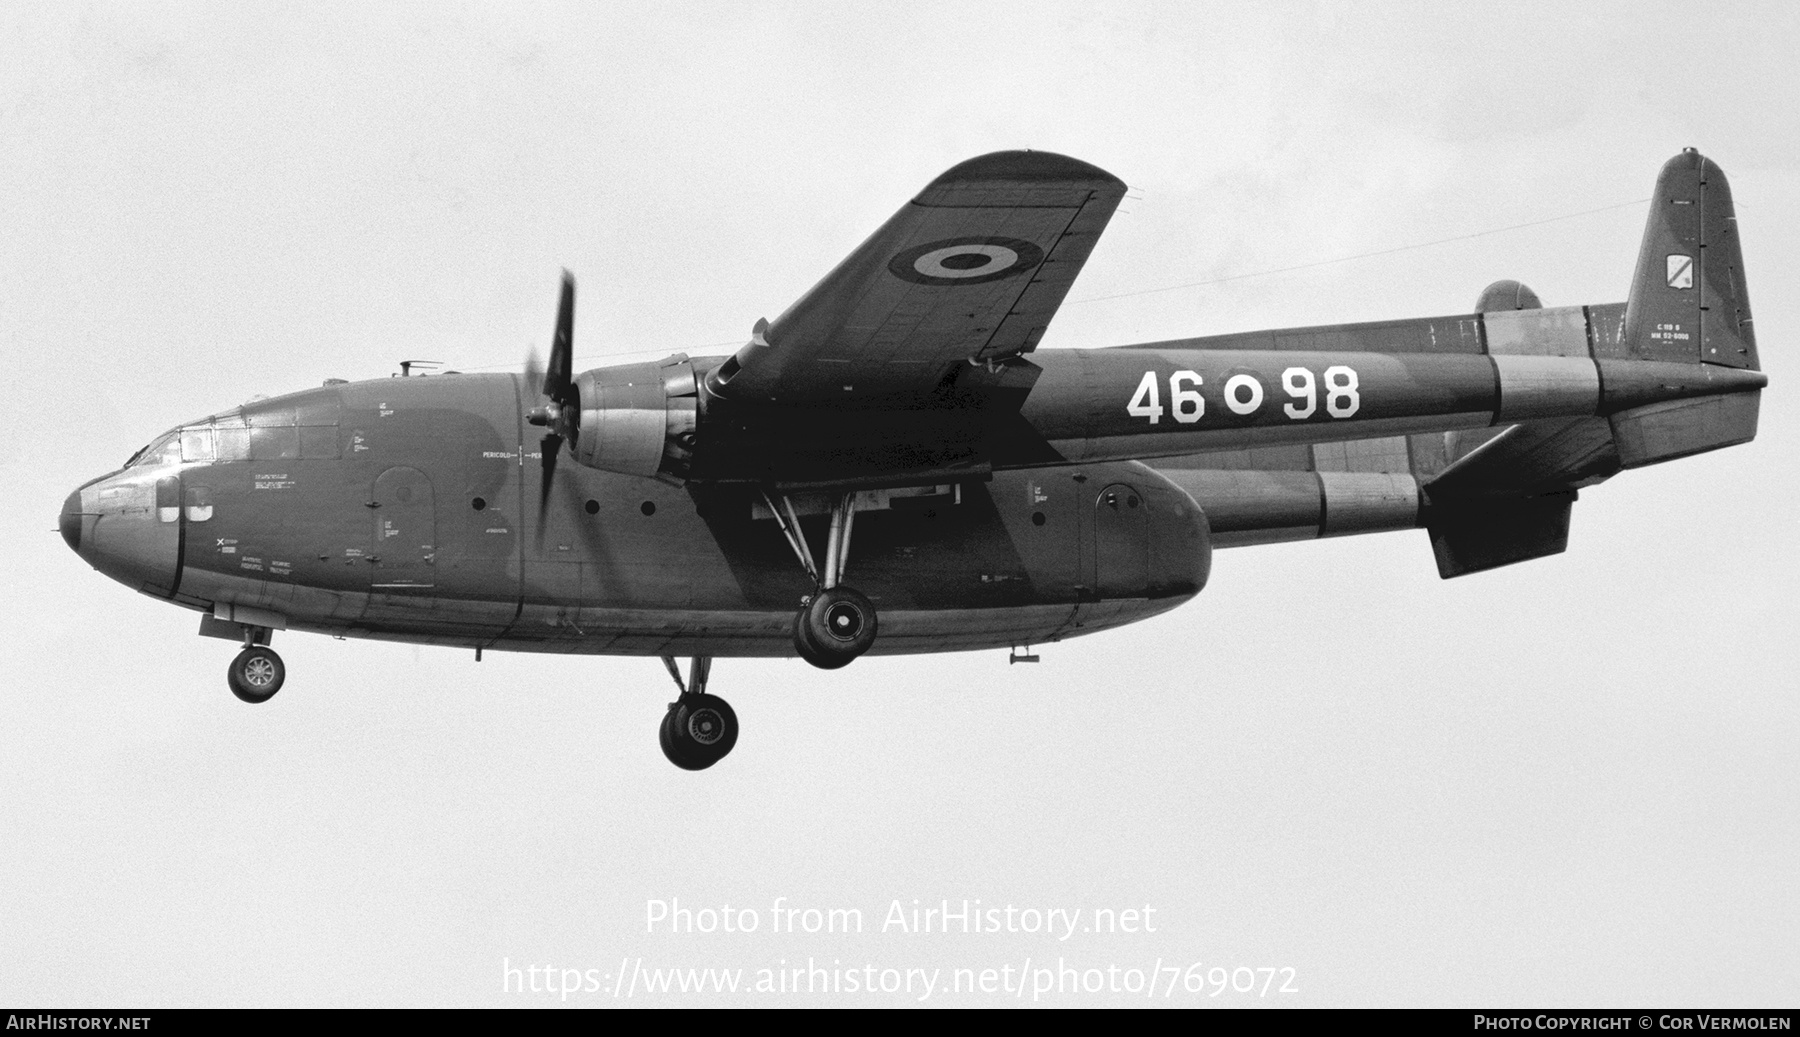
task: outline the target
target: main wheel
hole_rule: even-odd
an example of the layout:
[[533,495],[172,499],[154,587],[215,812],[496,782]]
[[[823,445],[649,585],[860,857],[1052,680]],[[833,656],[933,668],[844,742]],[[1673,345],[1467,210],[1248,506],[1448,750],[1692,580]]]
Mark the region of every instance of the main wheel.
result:
[[806,621],[807,609],[803,607],[795,615],[793,625],[793,637],[796,653],[803,659],[814,666],[823,669],[834,669],[847,664],[848,659],[834,661],[824,656],[810,637]]
[[228,668],[228,683],[235,696],[246,703],[259,704],[267,701],[279,691],[285,681],[285,668],[279,656],[267,646],[252,646],[239,653]]
[[729,753],[735,745],[738,735],[738,722],[732,707],[722,698],[705,694],[683,696],[664,718],[662,739],[665,755],[678,766],[690,770],[700,770],[711,766]]
[[686,742],[677,740],[675,728],[677,709],[676,705],[671,705],[663,718],[659,728],[659,742],[666,758],[677,766],[687,770],[703,769],[710,763],[702,763]]
[[814,665],[829,670],[845,665],[867,651],[874,641],[877,633],[877,619],[874,607],[867,597],[848,587],[839,586],[818,592],[796,617],[795,644],[797,653]]

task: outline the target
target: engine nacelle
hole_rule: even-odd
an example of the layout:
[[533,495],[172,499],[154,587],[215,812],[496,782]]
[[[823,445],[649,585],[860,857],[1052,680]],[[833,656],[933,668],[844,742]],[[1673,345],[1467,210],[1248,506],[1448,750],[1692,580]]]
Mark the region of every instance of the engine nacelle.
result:
[[691,457],[698,416],[698,386],[692,362],[682,353],[661,361],[600,368],[581,373],[574,382],[580,403],[579,420],[571,446],[578,461],[590,467],[635,476],[682,478]]

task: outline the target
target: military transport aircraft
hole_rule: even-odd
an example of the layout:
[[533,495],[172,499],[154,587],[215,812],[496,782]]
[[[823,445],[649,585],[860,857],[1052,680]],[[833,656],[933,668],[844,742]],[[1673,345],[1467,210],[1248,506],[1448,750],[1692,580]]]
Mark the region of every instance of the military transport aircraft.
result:
[[[996,152],[948,169],[775,321],[761,321],[735,354],[572,370],[574,283],[565,273],[548,364],[517,374],[448,374],[341,382],[246,404],[175,428],[66,499],[59,531],[84,561],[131,588],[200,612],[200,634],[242,642],[228,684],[244,702],[267,702],[285,681],[271,633],[288,629],[474,649],[661,656],[680,690],[660,724],[664,754],[693,771],[723,759],[738,739],[736,714],[706,687],[714,657],[798,655],[821,668],[841,667],[863,654],[1023,648],[1124,625],[1174,608],[1204,588],[1215,548],[1423,527],[1445,578],[1562,552],[1577,491],[1631,468],[1752,440],[1762,387],[1730,190],[1719,168],[1690,148],[1662,168],[1627,302],[1546,309],[1516,281],[1489,286],[1470,314],[1195,338],[1098,349],[1034,350],[1125,191],[1123,182],[1090,164],[1046,152]],[[675,657],[692,657],[685,683]]]

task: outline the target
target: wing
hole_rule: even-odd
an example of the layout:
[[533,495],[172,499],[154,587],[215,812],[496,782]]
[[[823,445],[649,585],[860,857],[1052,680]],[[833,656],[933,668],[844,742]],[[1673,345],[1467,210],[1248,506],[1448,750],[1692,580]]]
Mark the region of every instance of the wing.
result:
[[1119,179],[1085,162],[1045,152],[1012,151],[990,154],[961,163],[940,176],[772,324],[759,324],[754,340],[714,372],[710,385],[719,396],[746,402],[809,404],[902,398],[932,391],[958,363],[1003,359],[1033,350],[1127,188]]

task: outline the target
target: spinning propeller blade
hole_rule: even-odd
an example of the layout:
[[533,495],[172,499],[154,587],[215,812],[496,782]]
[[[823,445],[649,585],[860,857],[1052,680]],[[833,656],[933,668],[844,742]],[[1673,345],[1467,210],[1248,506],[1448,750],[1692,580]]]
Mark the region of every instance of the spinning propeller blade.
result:
[[569,403],[573,395],[572,374],[572,332],[575,284],[572,274],[565,269],[562,274],[561,290],[556,327],[548,368],[544,376],[541,393],[559,404]]
[[564,269],[554,337],[547,369],[541,366],[535,348],[528,355],[524,369],[527,382],[538,382],[545,401],[531,411],[527,419],[532,424],[547,428],[540,445],[541,458],[540,490],[537,517],[537,537],[541,545],[546,523],[548,501],[557,463],[565,440],[573,435],[578,406],[578,398],[572,379],[572,338],[575,283],[571,273]]
[[527,384],[541,385],[544,377],[544,366],[536,346],[534,345],[529,348],[528,353],[524,366],[523,376]]

